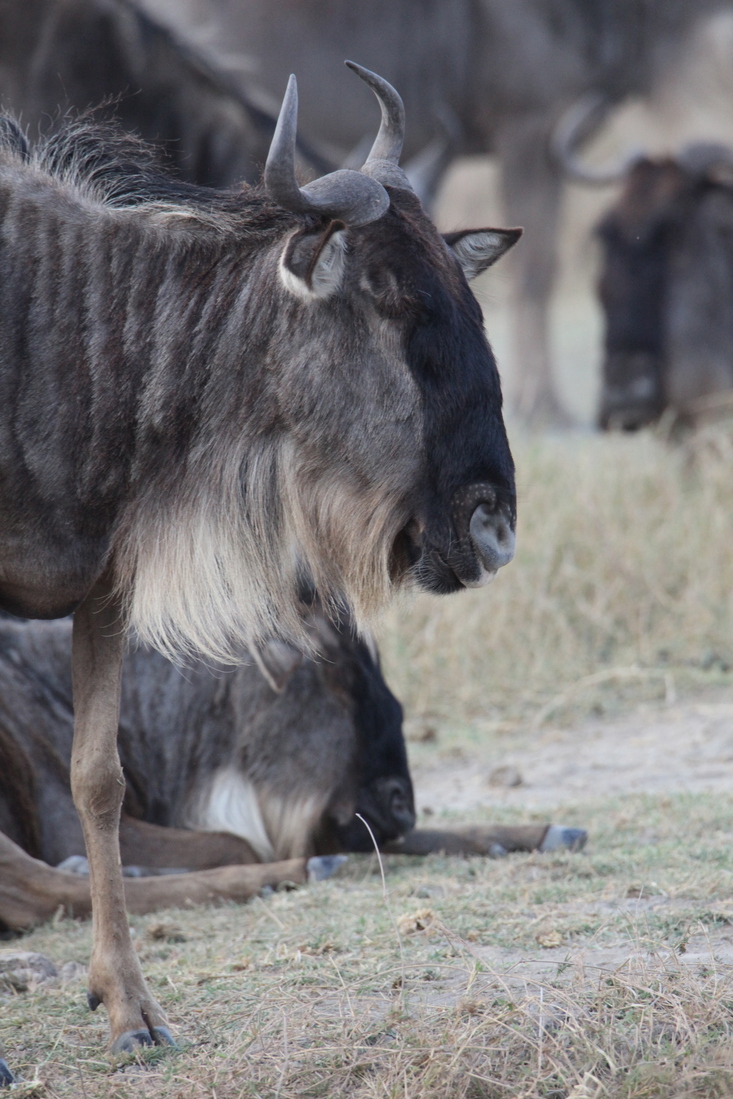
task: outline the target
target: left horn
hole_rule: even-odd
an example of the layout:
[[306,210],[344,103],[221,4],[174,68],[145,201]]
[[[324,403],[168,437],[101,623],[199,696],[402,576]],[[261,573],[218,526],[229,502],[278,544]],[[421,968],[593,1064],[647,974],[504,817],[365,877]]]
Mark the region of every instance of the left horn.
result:
[[389,197],[379,181],[362,173],[346,169],[333,172],[302,187],[298,185],[295,174],[295,155],[298,99],[296,78],[291,74],[264,170],[264,185],[269,196],[282,207],[295,213],[316,213],[355,227],[367,224],[380,218],[389,206]]
[[398,165],[403,146],[405,127],[405,115],[403,102],[396,90],[384,79],[367,69],[351,61],[344,63],[372,88],[379,101],[382,116],[379,131],[368,157],[360,171],[381,183],[412,191],[411,185],[406,175]]

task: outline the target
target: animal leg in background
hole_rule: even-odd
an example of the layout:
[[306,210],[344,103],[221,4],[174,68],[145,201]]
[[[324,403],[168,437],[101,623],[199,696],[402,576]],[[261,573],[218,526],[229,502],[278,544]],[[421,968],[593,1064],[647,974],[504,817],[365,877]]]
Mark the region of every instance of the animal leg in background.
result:
[[519,119],[512,119],[510,131],[499,134],[502,188],[505,211],[512,224],[522,225],[525,229],[523,245],[514,258],[515,299],[514,318],[514,368],[516,372],[512,401],[515,410],[522,418],[531,422],[566,424],[569,420],[558,400],[551,367],[550,308],[557,267],[558,234],[562,192],[561,169],[551,160],[546,112]]
[[89,863],[93,924],[93,943],[88,986],[89,1005],[93,1010],[103,1001],[110,1019],[112,1049],[129,1050],[138,1044],[173,1043],[164,1013],[148,991],[130,936],[126,913],[119,849],[119,821],[125,785],[116,745],[119,716],[120,683],[125,636],[121,607],[112,595],[112,577],[110,569],[96,583],[74,614],[72,669],[75,718],[71,773],[72,794],[82,824]]
[[386,853],[421,856],[436,853],[451,855],[486,855],[503,854],[514,851],[530,852],[563,849],[580,851],[587,841],[587,831],[549,824],[532,824],[530,825],[506,826],[501,825],[475,826],[452,830],[415,829],[399,839],[384,846]]
[[195,831],[151,824],[123,814],[120,826],[120,847],[123,866],[139,866],[157,869],[175,867],[191,871],[204,870],[232,865],[250,865],[259,863],[260,859],[247,841],[230,833]]
[[[127,911],[142,916],[162,908],[214,903],[218,901],[242,902],[251,898],[267,886],[275,887],[285,882],[300,884],[326,877],[339,865],[340,858],[319,857],[312,859],[298,858],[275,863],[225,867],[186,874],[124,880],[124,894]],[[0,923],[11,930],[20,931],[28,930],[49,919],[61,908],[67,916],[86,917],[93,910],[89,878],[54,868],[30,856],[5,835],[0,832]]]

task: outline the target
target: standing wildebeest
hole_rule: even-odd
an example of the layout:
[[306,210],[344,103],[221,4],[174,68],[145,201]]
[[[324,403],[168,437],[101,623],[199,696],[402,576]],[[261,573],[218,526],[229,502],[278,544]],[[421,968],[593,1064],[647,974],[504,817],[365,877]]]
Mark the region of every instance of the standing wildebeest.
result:
[[[691,144],[674,156],[654,158],[637,154],[618,174],[624,181],[622,194],[597,227],[604,254],[598,291],[605,318],[603,377],[598,422],[600,427],[633,430],[657,420],[665,409],[672,409],[683,419],[694,420],[697,415],[714,409],[722,394],[733,389],[733,150],[716,144]],[[575,176],[582,179],[582,168],[576,164]]]
[[[297,71],[304,94],[302,131],[347,153],[370,131],[372,105],[359,87],[349,87],[336,63],[347,54],[357,55],[401,89],[410,119],[405,154],[413,157],[440,133],[441,117],[452,118],[453,153],[499,155],[504,203],[510,223],[524,225],[526,235],[515,261],[518,293],[515,326],[518,413],[529,419],[562,418],[552,380],[547,312],[555,278],[563,174],[550,148],[554,125],[570,104],[592,91],[602,95],[606,110],[631,94],[646,94],[705,15],[733,7],[731,0],[359,0],[279,0],[275,14],[270,0],[151,0],[146,4],[179,25],[196,15],[221,28],[220,45],[229,54],[235,51],[258,63],[252,78],[275,95],[292,71]],[[330,107],[335,101],[343,106],[337,114]],[[599,111],[593,125],[602,124]]]
[[404,123],[401,99],[386,81],[354,66],[380,98],[383,123],[362,171],[339,171],[300,188],[294,174],[297,95],[292,77],[267,161],[263,189],[210,192],[160,176],[129,136],[112,139],[83,124],[49,140],[31,156],[17,127],[7,121],[0,170],[0,515],[0,608],[29,617],[74,616],[72,667],[75,721],[71,779],[90,864],[94,938],[89,977],[89,1004],[107,1006],[114,1049],[170,1039],[163,1011],[149,994],[129,936],[119,860],[118,824],[124,786],[116,750],[121,664],[128,629],[161,650],[237,659],[244,645],[272,635],[304,637],[298,593],[305,575],[328,607],[342,597],[362,623],[406,584],[443,594],[487,582],[514,554],[515,476],[502,418],[499,376],[468,281],[497,259],[518,238],[520,230],[474,230],[439,236],[398,167]]
[[[151,18],[131,0],[0,0],[0,106],[20,118],[31,133],[59,126],[70,109],[78,113],[94,107],[97,119],[111,116],[125,128],[156,144],[168,165],[182,179],[209,186],[224,187],[259,178],[277,119],[249,96],[202,51]],[[311,150],[305,152],[321,171],[329,168]]]

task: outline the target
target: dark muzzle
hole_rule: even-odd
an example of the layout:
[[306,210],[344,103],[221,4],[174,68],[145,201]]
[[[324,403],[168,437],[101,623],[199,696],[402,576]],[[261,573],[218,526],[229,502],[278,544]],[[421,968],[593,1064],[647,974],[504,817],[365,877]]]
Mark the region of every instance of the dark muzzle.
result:
[[492,579],[498,569],[510,563],[515,553],[515,513],[512,505],[502,500],[494,487],[482,482],[460,490],[453,499],[453,520],[459,539],[456,552],[451,555],[451,565],[464,586],[473,587],[480,586]]

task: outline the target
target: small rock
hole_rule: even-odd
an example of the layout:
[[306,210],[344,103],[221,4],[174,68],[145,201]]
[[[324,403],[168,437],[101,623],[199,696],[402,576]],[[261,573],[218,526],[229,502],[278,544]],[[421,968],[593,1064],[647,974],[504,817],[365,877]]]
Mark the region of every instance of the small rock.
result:
[[434,815],[434,809],[430,806],[427,805],[422,807],[420,811],[421,811],[422,815],[429,817]]
[[536,940],[541,947],[546,948],[554,948],[562,945],[563,939],[561,932],[556,929],[541,929],[536,936]]
[[66,984],[74,982],[82,982],[86,980],[88,972],[87,967],[82,964],[75,961],[68,961],[61,966],[60,972],[60,976],[62,983]]
[[493,769],[489,775],[487,781],[490,786],[510,788],[522,785],[523,781],[522,775],[518,768],[512,765],[502,765]]
[[9,952],[0,952],[0,990],[20,992],[33,991],[42,984],[55,980],[58,976],[58,972],[52,961],[47,957],[39,953],[29,952]]
[[410,934],[427,930],[431,925],[434,919],[434,914],[430,908],[422,908],[412,913],[404,914],[398,918],[397,922],[400,933],[405,934]]
[[444,895],[445,890],[440,885],[428,884],[426,885],[420,885],[411,891],[411,895],[420,899],[428,899],[434,897],[440,897]]

